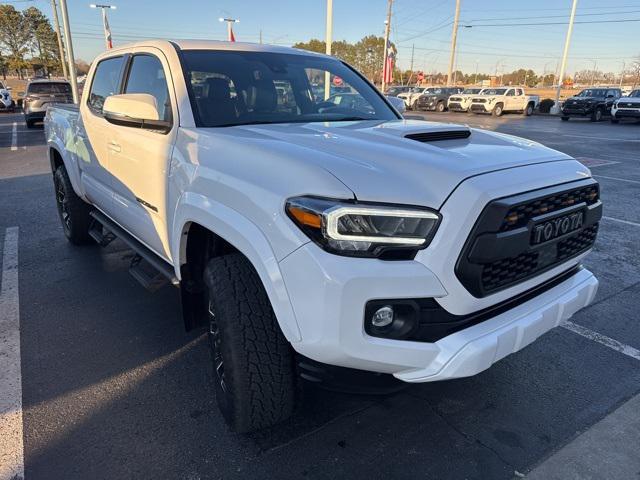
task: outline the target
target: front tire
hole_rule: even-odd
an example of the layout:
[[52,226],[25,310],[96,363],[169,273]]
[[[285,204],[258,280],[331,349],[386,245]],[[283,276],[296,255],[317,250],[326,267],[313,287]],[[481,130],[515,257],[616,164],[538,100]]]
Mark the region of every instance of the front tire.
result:
[[64,233],[68,240],[75,245],[81,245],[91,243],[92,239],[89,234],[89,229],[91,222],[91,217],[90,215],[91,207],[80,198],[74,191],[65,168],[62,164],[55,171],[53,176],[57,209]]
[[590,119],[593,122],[599,122],[601,121],[603,116],[603,112],[601,108],[596,108],[593,113]]
[[614,118],[616,117],[611,117],[611,119],[610,120],[612,124],[617,124],[619,123],[619,119]]
[[444,102],[441,101],[440,103],[439,101],[436,107],[436,111],[440,113],[444,112],[446,107],[445,106]]
[[204,272],[204,278],[209,294],[209,336],[217,403],[226,421],[235,432],[244,433],[274,425],[290,416],[295,408],[296,386],[293,351],[281,331],[267,295],[260,279],[252,265],[242,254],[234,253],[211,259]]
[[501,103],[497,103],[499,104],[496,104],[492,111],[492,115],[498,117],[502,116],[503,114],[503,104]]
[[562,116],[561,119],[563,121],[569,121],[569,117],[567,116]]

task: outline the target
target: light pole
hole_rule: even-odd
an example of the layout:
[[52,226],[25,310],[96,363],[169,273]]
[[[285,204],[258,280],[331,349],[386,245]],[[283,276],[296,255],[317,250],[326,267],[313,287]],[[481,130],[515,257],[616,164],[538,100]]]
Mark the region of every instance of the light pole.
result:
[[553,114],[559,114],[560,110],[559,101],[566,67],[566,63],[569,49],[575,16],[578,0],[573,0],[572,8],[565,42],[562,61],[559,74],[557,90],[554,104],[550,111]]
[[227,26],[227,32],[228,36],[227,40],[231,42],[231,41],[235,41],[235,40],[232,29],[232,24],[235,23],[239,23],[239,19],[227,18],[222,18],[223,17],[219,18],[220,23],[221,22],[226,22]]
[[75,104],[79,104],[79,98],[76,73],[74,53],[69,22],[68,12],[66,0],[60,0],[60,7],[62,16],[64,31],[64,35],[66,43],[66,48],[68,55],[69,71],[70,81],[72,89],[73,99]]
[[113,48],[113,46],[110,27],[108,22],[107,15],[107,10],[112,9],[116,10],[116,6],[103,4],[91,4],[90,7],[93,8],[97,8],[101,9],[102,14],[103,26],[105,38],[106,49],[108,50]]
[[55,0],[51,0],[51,4],[54,21],[56,30],[56,34],[59,51],[61,64],[62,64],[63,74],[65,78],[69,78],[68,72],[65,55],[64,49],[62,41],[62,34],[61,34],[57,8]]
[[474,76],[474,80],[473,84],[476,85],[478,72],[479,62],[479,60],[476,60],[475,64],[476,66]]
[[390,35],[391,21],[393,0],[388,0],[388,4],[387,17],[385,21],[384,47],[383,56],[383,66],[382,73],[383,71],[381,86],[381,92],[384,94],[387,81],[387,77],[392,79],[392,72],[387,71],[394,68],[389,61],[389,50],[388,52],[389,44],[389,37]]
[[[332,51],[332,29],[333,11],[332,13],[333,0],[327,0],[326,24],[325,41],[325,51],[326,55],[331,55]],[[325,101],[329,99],[330,95],[330,72],[325,70],[324,87],[324,97]]]

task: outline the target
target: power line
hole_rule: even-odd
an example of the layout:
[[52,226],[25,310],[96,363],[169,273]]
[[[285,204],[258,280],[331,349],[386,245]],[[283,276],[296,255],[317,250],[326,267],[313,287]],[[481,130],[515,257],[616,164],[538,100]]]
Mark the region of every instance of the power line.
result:
[[[506,27],[517,26],[531,26],[542,25],[546,26],[553,25],[567,25],[569,22],[546,22],[542,23],[523,23],[501,24],[474,24],[470,27],[501,27],[508,26]],[[585,21],[577,21],[573,24],[590,24],[613,23],[619,23],[640,22],[640,19],[620,19],[618,20],[607,20]]]

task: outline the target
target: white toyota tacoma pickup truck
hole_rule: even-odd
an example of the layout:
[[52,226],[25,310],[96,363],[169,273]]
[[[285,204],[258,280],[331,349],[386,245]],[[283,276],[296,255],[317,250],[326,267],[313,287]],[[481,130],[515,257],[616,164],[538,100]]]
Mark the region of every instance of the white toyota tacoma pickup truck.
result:
[[509,112],[519,112],[527,116],[532,115],[539,102],[539,96],[527,94],[523,88],[503,87],[499,88],[485,88],[481,93],[471,96],[470,102],[469,111],[475,113],[490,113],[495,116],[499,116]]
[[[585,166],[568,156],[525,139],[458,125],[405,120],[362,75],[336,58],[288,48],[212,41],[149,41],[109,50],[93,62],[79,106],[51,106],[44,121],[57,205],[64,233],[73,244],[106,244],[117,236],[135,251],[130,273],[152,291],[166,281],[180,288],[186,328],[205,328],[209,334],[218,405],[232,428],[243,432],[274,424],[290,415],[296,405],[299,378],[321,382],[350,375],[422,383],[475,375],[536,339],[593,301],[599,282],[581,263],[595,241],[602,210],[598,184]],[[314,97],[312,84],[323,82],[326,74],[338,77],[361,98],[347,109]]]

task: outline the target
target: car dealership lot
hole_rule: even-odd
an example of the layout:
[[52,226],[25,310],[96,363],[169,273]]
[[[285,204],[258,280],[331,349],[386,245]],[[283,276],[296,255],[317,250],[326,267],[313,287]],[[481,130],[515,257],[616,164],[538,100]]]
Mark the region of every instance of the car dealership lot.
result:
[[[584,263],[600,278],[600,290],[594,303],[571,320],[583,329],[557,328],[537,342],[476,377],[454,381],[410,386],[398,394],[384,397],[349,395],[304,388],[304,406],[289,423],[247,437],[229,433],[217,409],[209,379],[211,365],[204,335],[183,333],[178,291],[167,287],[154,295],[143,290],[125,270],[132,253],[117,241],[106,249],[73,247],[65,241],[55,210],[52,184],[41,130],[27,130],[20,114],[0,116],[0,249],[7,244],[7,230],[17,226],[17,256],[25,470],[28,479],[73,478],[445,478],[509,478],[529,470],[640,391],[640,360],[630,353],[640,350],[638,311],[640,304],[640,123],[615,124],[542,117],[406,113],[431,120],[464,123],[529,138],[575,156],[588,165],[601,184],[605,213],[595,250]],[[596,333],[620,343],[611,344]]]

